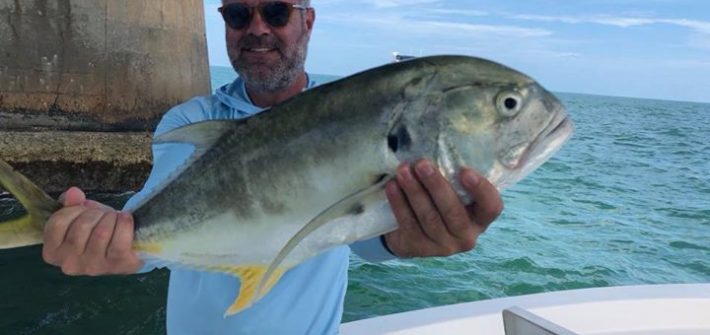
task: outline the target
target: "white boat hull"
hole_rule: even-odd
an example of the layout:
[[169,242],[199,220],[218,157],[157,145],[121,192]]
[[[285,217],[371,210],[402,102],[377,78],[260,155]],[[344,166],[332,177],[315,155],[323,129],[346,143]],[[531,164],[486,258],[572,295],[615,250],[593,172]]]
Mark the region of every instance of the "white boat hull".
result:
[[[674,334],[687,335],[710,334],[710,284],[680,284],[676,285],[654,285],[599,288],[562,291],[496,299],[431,308],[345,323],[341,326],[341,335],[382,334],[394,335],[495,334],[506,335],[502,315],[503,310],[516,306],[570,331],[574,334],[615,335],[667,335]],[[553,332],[540,334],[557,334]],[[508,329],[508,335],[513,333]]]

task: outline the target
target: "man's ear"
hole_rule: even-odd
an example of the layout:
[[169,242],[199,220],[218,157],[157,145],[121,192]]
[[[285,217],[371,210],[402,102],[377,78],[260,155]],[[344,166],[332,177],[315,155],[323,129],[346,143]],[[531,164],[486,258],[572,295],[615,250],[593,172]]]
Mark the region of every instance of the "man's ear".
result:
[[312,8],[306,9],[306,22],[307,28],[310,32],[312,30],[315,20],[316,15],[315,10],[315,9],[311,7]]

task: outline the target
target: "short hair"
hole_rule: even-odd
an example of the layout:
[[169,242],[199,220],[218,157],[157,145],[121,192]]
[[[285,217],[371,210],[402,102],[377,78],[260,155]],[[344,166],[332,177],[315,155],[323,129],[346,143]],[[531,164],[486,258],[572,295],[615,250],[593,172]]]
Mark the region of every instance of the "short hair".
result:
[[[310,7],[311,5],[311,1],[309,0],[302,0],[300,4],[306,7]],[[222,4],[224,4],[225,0],[221,0]]]

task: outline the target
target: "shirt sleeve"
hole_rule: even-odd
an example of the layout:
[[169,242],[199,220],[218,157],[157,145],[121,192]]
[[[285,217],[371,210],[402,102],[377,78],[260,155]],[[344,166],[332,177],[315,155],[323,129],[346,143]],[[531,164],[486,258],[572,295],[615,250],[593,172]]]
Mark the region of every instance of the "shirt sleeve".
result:
[[382,262],[398,258],[390,252],[385,246],[381,236],[361,241],[356,242],[350,245],[351,250],[357,254],[361,258],[369,262]]

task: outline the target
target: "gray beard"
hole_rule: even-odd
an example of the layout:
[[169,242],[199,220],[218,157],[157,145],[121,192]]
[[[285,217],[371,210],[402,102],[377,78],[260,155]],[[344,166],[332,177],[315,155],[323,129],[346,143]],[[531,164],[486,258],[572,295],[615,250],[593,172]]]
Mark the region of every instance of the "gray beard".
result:
[[265,66],[263,65],[251,66],[247,64],[239,64],[236,62],[232,63],[235,70],[243,80],[248,88],[254,92],[274,92],[282,90],[294,84],[300,74],[304,72],[304,66],[307,53],[307,41],[303,35],[302,40],[298,40],[298,45],[294,53],[291,57],[286,56],[284,59],[273,66]]

